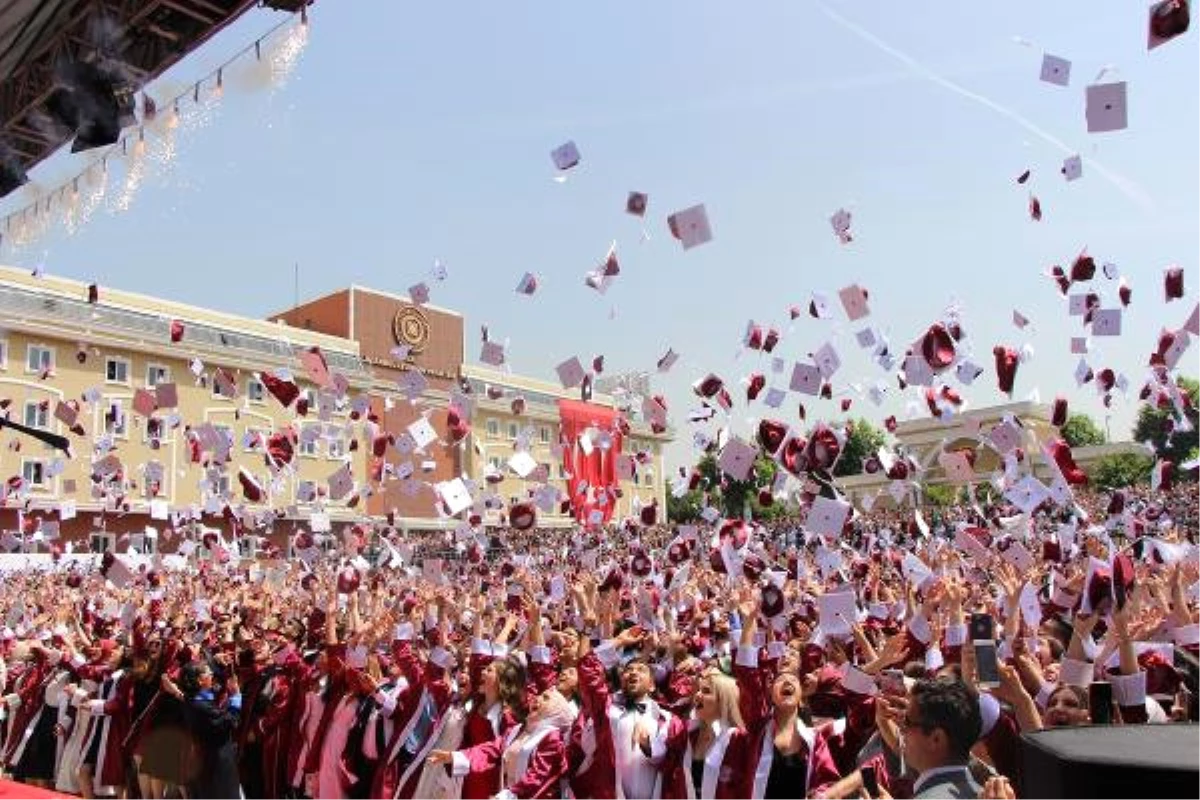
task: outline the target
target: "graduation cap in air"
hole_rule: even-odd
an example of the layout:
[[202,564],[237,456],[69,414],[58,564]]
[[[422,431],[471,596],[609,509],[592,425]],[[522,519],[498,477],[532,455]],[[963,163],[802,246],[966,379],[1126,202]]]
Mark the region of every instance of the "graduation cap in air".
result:
[[1177,266],[1173,266],[1164,270],[1164,287],[1165,301],[1168,302],[1183,297],[1184,293],[1184,276],[1183,269]]
[[1179,36],[1188,30],[1190,23],[1189,0],[1163,0],[1152,5],[1149,10],[1148,27],[1148,49],[1153,49]]

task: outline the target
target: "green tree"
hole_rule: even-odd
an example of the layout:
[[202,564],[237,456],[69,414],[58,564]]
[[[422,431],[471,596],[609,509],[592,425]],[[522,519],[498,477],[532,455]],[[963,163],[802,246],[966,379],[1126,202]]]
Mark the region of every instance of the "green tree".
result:
[[702,509],[702,493],[698,490],[692,490],[680,497],[675,497],[672,492],[671,482],[666,480],[667,514],[668,521],[678,523],[689,523],[698,520]]
[[1085,414],[1071,414],[1060,430],[1062,437],[1071,448],[1104,444],[1107,439],[1105,434],[1091,417]]
[[706,454],[697,464],[706,490],[710,492],[710,502],[721,510],[726,517],[741,517],[748,506],[752,516],[757,519],[770,519],[784,513],[784,505],[778,501],[765,509],[758,503],[757,496],[760,489],[773,486],[778,465],[769,457],[760,452],[750,475],[745,481],[738,481],[722,474],[714,455]]
[[1129,453],[1123,453],[1105,457],[1097,461],[1089,471],[1089,478],[1097,488],[1111,490],[1149,482],[1153,459],[1148,456]]
[[958,499],[960,494],[958,488],[954,486],[946,484],[926,484],[922,489],[924,496],[926,502],[936,507],[946,507],[954,504]]
[[1189,453],[1200,445],[1200,414],[1197,407],[1200,384],[1197,380],[1180,376],[1177,381],[1180,388],[1187,393],[1190,403],[1186,414],[1192,430],[1185,432],[1168,429],[1168,422],[1174,419],[1174,404],[1168,404],[1167,408],[1158,408],[1154,402],[1146,402],[1140,409],[1133,433],[1134,440],[1140,443],[1150,442],[1157,453],[1178,465],[1187,460]]
[[838,477],[862,474],[864,460],[877,453],[878,449],[887,443],[887,433],[876,427],[864,418],[860,418],[854,421],[852,430],[844,446],[841,457],[834,469],[834,475]]

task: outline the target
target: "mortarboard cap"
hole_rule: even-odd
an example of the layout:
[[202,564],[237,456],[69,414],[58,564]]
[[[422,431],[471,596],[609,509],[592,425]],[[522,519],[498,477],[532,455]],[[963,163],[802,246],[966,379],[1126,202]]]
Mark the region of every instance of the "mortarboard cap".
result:
[[1074,155],[1065,159],[1061,168],[1061,172],[1068,182],[1076,180],[1082,177],[1083,172],[1082,167],[1082,158],[1078,155]]
[[1046,53],[1043,57],[1041,66],[1040,79],[1045,82],[1060,86],[1069,86],[1071,62],[1061,57]]
[[574,141],[570,140],[552,150],[551,153],[552,160],[556,168],[561,171],[565,171],[570,169],[577,165],[581,159],[579,151]]
[[1068,402],[1066,398],[1059,394],[1054,401],[1052,407],[1051,424],[1059,428],[1066,424],[1068,417]]
[[537,277],[532,273],[526,271],[515,289],[516,293],[531,296],[536,292],[538,285]]
[[756,449],[736,437],[732,437],[722,450],[718,464],[721,470],[735,480],[742,481],[747,480],[754,465]]
[[1148,38],[1147,47],[1151,50],[1180,35],[1188,30],[1190,22],[1190,12],[1188,0],[1162,0],[1150,6],[1148,18]]
[[1176,266],[1172,266],[1164,269],[1164,289],[1165,301],[1169,302],[1175,299],[1183,298],[1184,293],[1184,277],[1183,268]]
[[1127,86],[1125,82],[1089,85],[1086,90],[1086,111],[1087,131],[1092,132],[1108,132],[1125,129],[1127,125]]
[[429,287],[426,283],[421,282],[408,288],[408,294],[411,302],[420,305],[427,303],[430,297]]
[[508,516],[510,526],[515,529],[523,531],[532,528],[536,522],[536,509],[531,503],[517,503],[510,507]]
[[648,203],[648,195],[641,192],[632,191],[628,193],[625,210],[629,214],[640,217],[644,217]]
[[1066,482],[1070,485],[1086,485],[1088,481],[1087,475],[1074,461],[1070,447],[1064,439],[1055,439],[1046,446],[1045,450],[1047,457],[1051,460]]
[[760,606],[763,614],[769,619],[773,619],[778,617],[783,614],[785,607],[785,600],[784,595],[780,588],[773,583],[766,583],[761,590],[761,595]]
[[585,372],[578,357],[573,357],[557,365],[556,370],[560,382],[564,389],[569,389],[581,385],[585,376]]
[[1091,332],[1093,336],[1117,336],[1121,334],[1122,309],[1118,308],[1111,309],[1099,309],[1094,312],[1091,325]]
[[853,240],[850,230],[852,219],[852,213],[843,208],[841,208],[830,217],[830,223],[834,233],[842,244],[847,244]]
[[669,216],[667,222],[672,235],[682,243],[683,249],[687,250],[708,242],[712,239],[712,233],[704,205],[700,204],[675,213]]
[[933,372],[937,373],[947,368],[953,364],[955,359],[955,349],[954,340],[950,332],[944,324],[939,322],[931,325],[922,338],[920,344],[920,353],[925,362]]
[[354,566],[347,564],[344,568],[340,570],[337,576],[337,591],[341,594],[348,595],[357,591],[361,581],[361,577],[358,571]]
[[657,370],[661,373],[665,373],[670,370],[671,366],[678,360],[678,355],[673,350],[669,348],[666,353],[657,361]]
[[997,383],[1000,391],[1010,395],[1012,393],[1019,361],[1019,354],[1011,348],[1003,346],[996,346],[993,351],[997,376]]
[[857,284],[853,284],[844,288],[839,291],[839,297],[849,321],[855,321],[870,314],[867,304],[868,292]]

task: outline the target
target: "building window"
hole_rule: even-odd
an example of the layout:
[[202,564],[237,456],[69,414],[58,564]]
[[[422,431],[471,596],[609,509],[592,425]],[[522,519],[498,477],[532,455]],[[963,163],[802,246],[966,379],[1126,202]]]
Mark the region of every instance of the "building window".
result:
[[508,438],[515,440],[517,438],[519,430],[517,423],[513,422],[509,422],[507,427],[508,433]]
[[125,437],[127,433],[127,419],[121,399],[113,399],[106,402],[104,417],[104,429],[107,434],[118,437]]
[[495,419],[487,419],[487,433],[489,437],[495,438],[499,436],[499,422]]
[[45,489],[47,479],[45,462],[39,460],[27,459],[22,462],[22,477],[25,483],[29,488],[38,489]]
[[265,434],[257,428],[247,427],[243,439],[243,450],[246,452],[253,452],[261,448],[259,446],[265,442],[266,438]]
[[142,534],[130,534],[129,547],[143,555],[154,555],[156,551],[156,538]]
[[92,532],[89,538],[89,548],[92,553],[101,554],[112,551],[115,547],[115,535],[111,533],[99,532]]
[[147,418],[144,436],[145,442],[149,443],[155,441],[161,441],[169,436],[169,429],[164,419],[156,417]]
[[564,465],[560,462],[557,467],[558,479],[566,479],[567,475]]
[[644,476],[644,485],[648,486],[652,486],[654,482],[654,475],[652,470],[647,470]]
[[329,459],[340,459],[345,456],[346,450],[345,439],[340,435],[329,439],[328,438],[327,451]]
[[105,378],[106,382],[127,385],[129,382],[130,362],[126,359],[113,357],[107,357],[105,367]]
[[296,485],[296,498],[297,502],[310,503],[314,501],[316,496],[316,482],[312,480],[299,480]]
[[315,435],[314,429],[320,426],[306,425],[301,430],[299,441],[299,453],[304,456],[315,456],[317,451],[317,439],[319,439],[319,435]]
[[545,426],[541,426],[539,432],[540,441],[544,444],[548,444],[550,440],[550,432],[549,428]]
[[493,468],[497,470],[502,470],[502,461],[501,457],[497,456],[491,456],[488,461]]
[[27,346],[27,371],[40,373],[53,368],[55,361],[54,349],[41,345],[34,345],[32,344]]
[[0,339],[0,370],[6,370],[7,368],[9,345],[7,339]]
[[43,404],[37,401],[26,401],[24,409],[24,424],[29,427],[45,429],[49,427],[49,411],[48,404]]
[[253,536],[239,536],[237,539],[237,546],[240,557],[244,559],[253,559],[256,554],[256,541],[257,537]]
[[215,425],[214,428],[223,438],[226,444],[225,449],[231,451],[235,445],[234,431],[232,427],[224,425]]
[[265,402],[265,388],[263,383],[256,378],[250,377],[247,381],[247,396],[250,401],[256,403],[261,403]]
[[149,364],[147,367],[146,382],[147,387],[152,387],[170,382],[170,371],[169,367],[157,364]]

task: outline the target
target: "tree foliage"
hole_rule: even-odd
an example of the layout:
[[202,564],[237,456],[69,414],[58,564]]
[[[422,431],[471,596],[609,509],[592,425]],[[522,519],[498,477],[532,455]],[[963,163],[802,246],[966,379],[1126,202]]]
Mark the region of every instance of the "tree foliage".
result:
[[1104,444],[1107,440],[1105,433],[1090,416],[1083,414],[1071,414],[1060,430],[1062,436],[1069,446],[1073,448]]
[[[1133,433],[1134,440],[1140,443],[1150,442],[1158,454],[1178,465],[1187,460],[1189,453],[1200,445],[1200,413],[1197,408],[1200,385],[1195,379],[1180,377],[1177,382],[1181,389],[1185,391],[1191,402],[1186,412],[1191,431],[1180,432],[1171,428],[1175,413],[1174,404],[1168,404],[1167,408],[1159,408],[1154,402],[1146,402],[1140,409]],[[1180,423],[1176,420],[1173,427],[1177,428]]]
[[834,475],[838,477],[862,474],[864,461],[875,453],[888,442],[886,432],[876,427],[864,418],[858,418],[853,424],[853,428],[844,446],[841,457],[834,469]]
[[1111,490],[1149,482],[1153,461],[1151,457],[1130,453],[1123,453],[1104,457],[1096,462],[1089,470],[1089,478],[1098,489]]
[[946,507],[952,505],[958,501],[960,494],[958,488],[952,485],[944,484],[929,484],[924,486],[922,490],[926,502],[936,507]]
[[763,506],[758,499],[759,490],[773,486],[778,466],[772,459],[760,453],[750,476],[744,481],[736,481],[721,473],[715,456],[711,454],[704,455],[696,465],[701,477],[701,486],[678,498],[671,496],[668,487],[667,516],[671,522],[691,522],[700,518],[700,513],[705,506],[704,497],[707,492],[710,504],[717,508],[726,517],[740,517],[748,510],[752,518],[758,520],[771,520],[789,513],[786,501],[778,499],[768,506]]
[[690,491],[680,497],[675,497],[672,491],[671,482],[666,480],[667,514],[668,521],[676,523],[690,523],[699,520],[702,507],[702,494],[699,490]]

